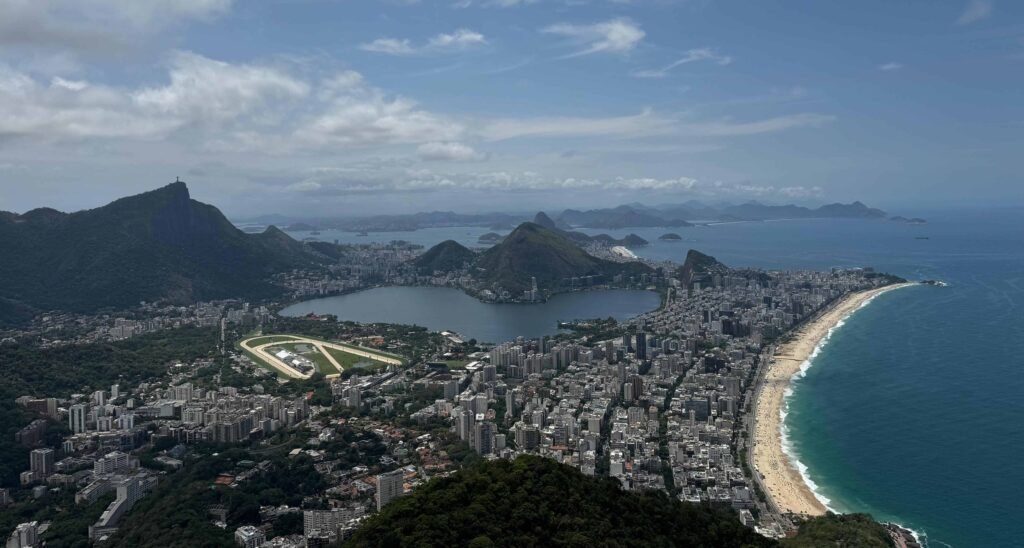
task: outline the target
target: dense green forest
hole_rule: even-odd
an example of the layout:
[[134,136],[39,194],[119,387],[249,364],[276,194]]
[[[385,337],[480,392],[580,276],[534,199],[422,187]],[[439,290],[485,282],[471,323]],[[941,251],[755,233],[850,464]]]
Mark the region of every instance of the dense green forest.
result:
[[807,521],[796,536],[780,543],[761,536],[741,525],[735,513],[727,507],[683,503],[660,492],[630,493],[623,491],[615,479],[585,476],[576,469],[541,457],[523,456],[513,461],[498,460],[472,465],[449,477],[433,480],[411,494],[390,503],[382,512],[371,517],[345,545],[354,547],[375,546],[526,546],[745,547],[892,547],[885,529],[865,515],[828,516]]
[[492,461],[468,468],[452,476],[432,481],[408,496],[395,501],[365,523],[346,545],[353,546],[697,546],[717,547],[738,546],[774,546],[773,542],[742,526],[733,512],[717,507],[685,504],[660,493],[630,494],[622,491],[615,479],[587,477],[575,469],[545,458],[525,456],[513,461]]
[[884,548],[893,546],[892,540],[884,527],[865,514],[848,514],[844,515],[831,514],[812,519],[801,525],[798,535],[783,542],[784,548],[818,548],[824,546],[839,548]]

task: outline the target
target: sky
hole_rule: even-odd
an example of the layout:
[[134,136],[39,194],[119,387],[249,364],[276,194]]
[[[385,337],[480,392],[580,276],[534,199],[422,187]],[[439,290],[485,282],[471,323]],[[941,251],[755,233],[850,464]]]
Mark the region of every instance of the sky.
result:
[[0,210],[21,212],[44,205],[71,212],[183,179],[194,198],[214,204],[235,218],[269,213],[341,217],[434,210],[514,211],[702,201],[818,204],[852,200],[903,211],[922,207],[1024,205],[1024,3],[1005,0],[907,1],[521,0],[0,0]]

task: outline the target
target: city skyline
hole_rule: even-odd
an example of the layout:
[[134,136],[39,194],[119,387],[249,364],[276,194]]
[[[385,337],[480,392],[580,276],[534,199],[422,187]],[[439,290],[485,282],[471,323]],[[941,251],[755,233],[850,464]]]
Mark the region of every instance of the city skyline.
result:
[[270,2],[253,5],[223,0],[189,0],[169,9],[118,1],[38,4],[8,0],[1,24],[0,103],[9,114],[0,125],[0,209],[21,212],[44,205],[67,211],[90,208],[180,177],[190,182],[196,199],[219,204],[232,217],[273,213],[330,216],[436,210],[526,211],[550,207],[604,207],[633,202],[721,201],[813,204],[859,200],[882,209],[928,208],[952,202],[965,206],[1021,205],[1017,177],[1019,65],[1024,61],[1019,5],[982,0],[892,5],[823,6],[808,2],[797,9],[666,0],[623,2],[488,1]]

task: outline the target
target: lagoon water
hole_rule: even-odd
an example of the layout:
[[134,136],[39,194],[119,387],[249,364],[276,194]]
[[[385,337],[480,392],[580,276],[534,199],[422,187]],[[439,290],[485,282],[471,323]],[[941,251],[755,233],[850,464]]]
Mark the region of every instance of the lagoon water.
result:
[[453,330],[468,338],[498,343],[514,339],[519,336],[534,338],[558,333],[557,322],[578,319],[613,317],[621,321],[655,309],[660,305],[660,297],[656,292],[635,290],[601,290],[560,294],[543,303],[533,304],[503,304],[483,303],[457,289],[434,287],[382,287],[356,293],[307,301],[290,306],[280,311],[283,316],[299,316],[311,313],[338,315],[339,319],[363,322],[385,322],[421,325],[434,330]]
[[[777,269],[827,269],[833,267],[867,266],[913,279],[940,279],[949,287],[915,287],[887,293],[848,319],[823,348],[804,377],[795,382],[785,423],[793,449],[821,494],[836,511],[868,511],[880,519],[897,521],[927,535],[930,546],[1018,546],[1024,544],[1024,513],[1020,509],[1020,491],[1024,482],[1024,210],[965,213],[920,213],[930,220],[925,226],[882,221],[810,220],[723,224],[690,228],[642,228],[619,230],[586,230],[621,237],[633,231],[652,243],[634,251],[645,259],[682,261],[691,247],[714,256],[728,265]],[[504,305],[483,315],[459,313],[473,299],[447,291],[429,305],[449,309],[466,324],[439,326],[477,333],[480,340],[502,340],[513,334],[538,335],[524,330],[533,326],[550,330],[558,319],[608,315],[573,310],[588,300],[587,294],[570,294],[546,311],[534,312],[531,305]],[[472,244],[486,229],[459,227],[418,231],[417,242],[427,246],[448,238]],[[402,299],[392,295],[381,301],[370,299],[358,309],[378,322],[403,309]],[[656,238],[669,231],[682,235],[682,242],[662,242]],[[614,301],[624,314],[643,312],[645,305],[629,310],[627,302]],[[410,233],[388,233],[387,240],[407,237]],[[509,313],[519,328],[505,329]]]

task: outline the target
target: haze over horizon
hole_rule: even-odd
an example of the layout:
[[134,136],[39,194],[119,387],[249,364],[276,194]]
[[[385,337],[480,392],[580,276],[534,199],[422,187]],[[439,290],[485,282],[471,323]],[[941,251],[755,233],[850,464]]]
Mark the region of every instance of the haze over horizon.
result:
[[1019,183],[1024,46],[1024,6],[991,0],[833,5],[808,2],[795,7],[674,0],[399,0],[366,2],[189,0],[175,3],[171,11],[155,3],[115,0],[93,2],[0,0],[0,210],[23,212],[43,205],[73,212],[161,186],[181,176],[195,198],[218,206],[234,219],[265,214],[347,216],[439,210],[520,211],[693,201],[818,204],[859,200],[897,214],[950,203],[962,206],[1024,205]]

